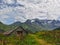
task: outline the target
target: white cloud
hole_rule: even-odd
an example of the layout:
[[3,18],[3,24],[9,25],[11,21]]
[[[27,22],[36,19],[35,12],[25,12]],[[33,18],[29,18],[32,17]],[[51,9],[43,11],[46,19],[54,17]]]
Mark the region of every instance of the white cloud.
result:
[[3,19],[6,19],[10,17],[6,15],[1,15],[2,20]]
[[7,21],[5,20],[9,18],[9,16],[5,15],[0,15],[0,21],[4,23]]
[[[0,10],[0,16],[5,15],[9,16],[11,18],[12,17],[15,21],[19,21],[24,22],[28,19],[32,19],[36,18],[43,19],[47,19],[54,20],[52,19],[58,20],[60,16],[60,0],[17,0],[18,4],[21,4],[25,6],[23,7],[18,6],[16,7],[7,7],[3,9]],[[5,1],[9,4],[13,3],[15,2],[11,0],[7,0]],[[1,19],[1,18],[0,17],[0,19]]]
[[8,13],[12,11],[13,9],[10,7],[5,8],[0,10],[0,15],[3,15]]
[[16,2],[13,0],[4,0],[4,2],[8,4],[12,4]]

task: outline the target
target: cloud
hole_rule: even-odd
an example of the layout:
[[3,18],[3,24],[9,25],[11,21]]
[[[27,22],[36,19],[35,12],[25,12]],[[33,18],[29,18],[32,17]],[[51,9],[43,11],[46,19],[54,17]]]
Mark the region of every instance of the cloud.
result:
[[[7,7],[0,10],[0,15],[2,18],[0,18],[1,21],[5,23],[7,22],[10,22],[11,21],[11,22],[15,22],[15,21],[21,21],[21,22],[25,22],[27,19],[35,19],[35,18],[41,19],[42,20],[42,19],[50,19],[50,20],[54,20],[55,19],[55,20],[59,20],[60,18],[59,17],[60,17],[60,1],[59,0],[17,0],[17,3],[16,4],[21,4],[24,5],[24,7],[21,7],[21,6],[12,7],[12,6],[5,5]],[[11,4],[13,3],[15,4],[15,1],[14,0],[5,0],[6,3]],[[4,19],[5,17],[6,19]],[[7,20],[10,20],[10,21]],[[2,15],[4,15],[2,16]],[[8,18],[8,17],[10,17]],[[5,20],[3,21],[3,20]],[[15,20],[13,21],[13,20]],[[3,7],[3,6],[2,6]],[[4,17],[3,16],[4,16]],[[6,17],[7,17],[7,18]],[[1,19],[2,19],[2,20]],[[11,20],[12,20],[12,21]],[[5,21],[5,22],[4,21]]]
[[13,8],[9,7],[5,8],[0,10],[0,15],[4,15],[12,11]]
[[3,2],[8,4],[12,4],[15,3],[15,0],[4,0]]
[[6,15],[0,15],[0,21],[4,23],[5,23],[5,20],[10,17]]

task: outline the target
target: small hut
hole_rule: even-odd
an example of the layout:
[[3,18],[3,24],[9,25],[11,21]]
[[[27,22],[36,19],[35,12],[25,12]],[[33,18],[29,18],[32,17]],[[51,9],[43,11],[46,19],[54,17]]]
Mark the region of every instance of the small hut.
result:
[[19,26],[18,27],[14,28],[16,29],[10,30],[9,31],[2,33],[7,36],[14,34],[19,37],[22,38],[27,34],[28,34],[28,31],[23,28],[24,27]]

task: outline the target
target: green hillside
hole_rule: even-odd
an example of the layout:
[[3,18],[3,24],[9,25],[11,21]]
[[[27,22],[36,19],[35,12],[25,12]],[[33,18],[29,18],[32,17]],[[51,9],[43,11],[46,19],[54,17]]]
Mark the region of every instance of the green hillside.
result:
[[34,33],[37,32],[44,30],[43,28],[38,25],[34,23],[30,24],[32,25],[28,24],[23,23],[23,24],[20,25],[25,29],[29,31],[29,30]]
[[9,30],[9,26],[5,25],[0,22],[0,29],[7,30]]
[[35,24],[29,25],[24,23],[18,24],[20,25],[15,24],[9,25],[5,25],[0,22],[0,29],[5,30],[3,31],[11,30],[18,26],[21,26],[25,29],[29,31],[29,30],[35,33],[36,32],[41,30],[43,29],[39,26]]
[[14,28],[14,26],[6,25],[0,22],[0,29],[4,30],[5,31],[10,30]]
[[0,22],[0,29],[5,30],[3,31],[11,30],[18,26],[21,26],[25,29],[34,33],[42,30],[46,30],[44,29],[42,28],[44,27],[39,26],[39,25],[34,23],[30,24],[22,23],[18,22],[20,23],[14,23],[10,25],[5,25]]

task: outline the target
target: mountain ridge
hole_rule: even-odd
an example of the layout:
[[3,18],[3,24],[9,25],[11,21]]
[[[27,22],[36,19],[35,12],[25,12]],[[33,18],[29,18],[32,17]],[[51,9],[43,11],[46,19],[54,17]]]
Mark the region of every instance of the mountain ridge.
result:
[[[59,27],[60,27],[60,21],[56,20],[44,20],[34,19],[32,20],[27,20],[26,22],[22,23],[19,21],[12,23],[14,24],[9,25],[5,25],[2,23],[0,23],[1,24],[0,27],[4,28],[4,27],[7,28],[8,27],[7,31],[8,30],[15,28],[17,26],[21,26],[25,29],[28,30],[32,30],[30,31],[35,32],[43,30],[49,30],[47,31],[53,30]],[[1,26],[2,25],[4,26]],[[5,30],[6,30],[7,29],[5,29]]]
[[[20,21],[20,24],[26,24],[32,27],[36,26],[40,27],[38,28],[43,28],[45,30],[52,30],[58,27],[60,27],[60,21],[58,20],[45,20],[33,19],[33,21],[28,19],[26,22],[22,23]],[[18,23],[16,22],[15,22],[16,24]],[[37,27],[35,27],[35,28],[36,28]]]

